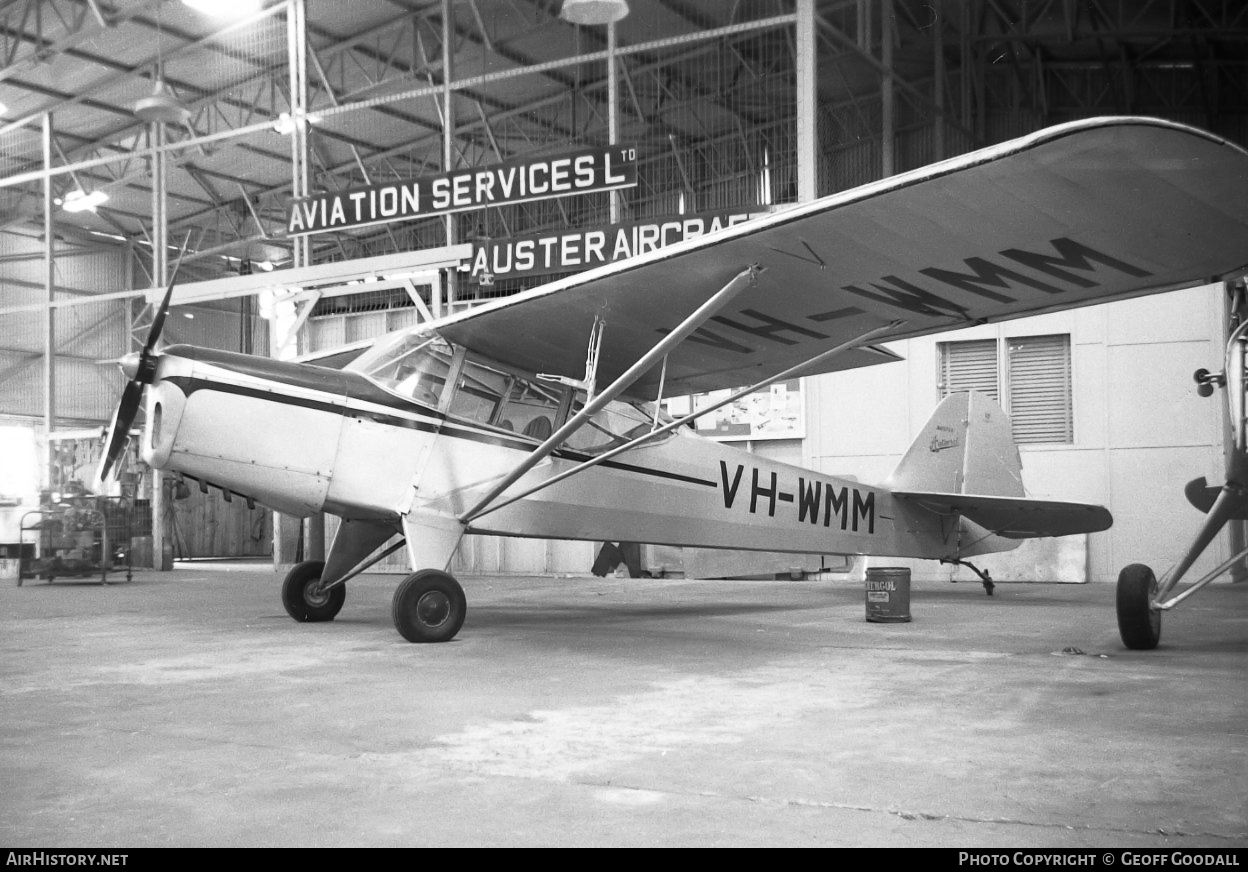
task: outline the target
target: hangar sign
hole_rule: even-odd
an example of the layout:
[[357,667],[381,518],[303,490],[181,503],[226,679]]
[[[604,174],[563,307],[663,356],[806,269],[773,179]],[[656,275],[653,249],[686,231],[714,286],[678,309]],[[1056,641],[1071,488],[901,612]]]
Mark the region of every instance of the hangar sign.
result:
[[467,168],[446,173],[323,194],[290,201],[286,223],[287,235],[301,235],[455,212],[489,206],[560,197],[635,186],[637,182],[637,155],[635,147],[617,145],[604,148],[586,149],[554,157],[546,157],[485,167]]
[[470,270],[472,280],[487,285],[500,278],[534,277],[588,269],[649,252],[679,242],[729,227],[770,211],[767,207],[750,206],[721,212],[659,217],[641,221],[595,228],[580,228],[529,236],[475,242]]

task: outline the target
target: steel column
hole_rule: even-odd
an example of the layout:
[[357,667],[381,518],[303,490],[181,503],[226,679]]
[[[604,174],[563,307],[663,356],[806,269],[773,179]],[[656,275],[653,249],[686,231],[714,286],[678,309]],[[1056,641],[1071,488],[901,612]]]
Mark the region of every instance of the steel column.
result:
[[[618,120],[619,112],[617,54],[617,31],[615,22],[610,22],[607,27],[608,131],[609,145],[616,145],[618,141]],[[613,225],[621,220],[622,195],[620,191],[613,190],[609,193],[610,201],[610,221]]]
[[817,162],[817,68],[814,0],[798,0],[795,30],[796,59],[795,57],[798,202],[812,202],[818,195]]
[[51,480],[53,453],[51,437],[56,425],[55,404],[55,310],[54,251],[54,225],[52,180],[50,171],[52,159],[52,117],[50,113],[45,113],[42,120],[42,140],[44,173],[43,184],[44,236],[44,272],[46,300],[48,304],[44,318],[45,342],[44,405],[44,431],[45,441],[44,474],[49,485]]
[[[308,166],[307,75],[306,25],[304,0],[290,0],[287,21],[291,129],[292,196],[296,199],[308,196],[310,187]],[[293,237],[293,267],[307,266],[310,246],[307,234]]]
[[[165,129],[163,123],[156,122],[149,125],[149,136],[152,149],[151,161],[152,179],[152,210],[153,286],[158,288],[166,285],[168,277],[167,250],[167,153],[162,149],[165,142]],[[153,568],[159,570],[164,569],[164,496],[163,489],[164,477],[161,470],[153,468],[151,508],[152,516],[152,550]]]
[[[308,119],[308,56],[305,0],[290,0],[288,12],[288,30],[290,50],[290,95],[292,126],[291,138],[292,158],[292,186],[296,199],[310,196],[310,127]],[[325,516],[319,513],[304,520],[305,547],[304,560],[325,560]],[[309,236],[304,233],[293,238],[293,267],[298,268],[311,265],[311,248]]]
[[944,52],[942,0],[934,0],[934,9],[935,21],[932,27],[933,32],[934,96],[935,109],[934,128],[934,159],[938,161],[945,159],[946,155],[945,132],[946,125],[945,114],[945,93],[946,71]]
[[[442,43],[443,73],[442,92],[443,148],[443,172],[450,172],[454,167],[455,118],[452,100],[453,56],[454,51],[453,40],[454,35],[451,18],[452,12],[451,0],[442,0]],[[447,284],[447,300],[452,308],[458,301],[458,280],[456,272],[448,270],[446,274]],[[454,245],[456,241],[456,214],[447,214],[445,218],[446,246]]]
[[881,0],[881,57],[884,68],[881,87],[882,112],[881,153],[881,167],[882,177],[889,177],[895,173],[895,158],[894,153],[896,132],[894,115],[895,105],[893,58],[894,22],[893,0]]

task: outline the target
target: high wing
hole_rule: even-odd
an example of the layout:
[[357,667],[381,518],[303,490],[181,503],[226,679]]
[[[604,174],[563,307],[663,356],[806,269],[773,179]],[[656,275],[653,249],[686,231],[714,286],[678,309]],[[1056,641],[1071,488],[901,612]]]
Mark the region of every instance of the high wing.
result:
[[[757,280],[668,356],[665,393],[680,394],[752,384],[888,324],[893,327],[871,341],[887,341],[1221,280],[1248,268],[1248,152],[1211,134],[1170,122],[1139,118],[1101,118],[1070,123],[812,202],[540,287],[441,321],[436,328],[449,340],[519,369],[581,376],[595,318],[606,323],[597,374],[601,384],[623,373],[680,321],[748,266],[760,269]],[[864,347],[837,356],[809,371],[823,372],[888,361],[896,356]],[[661,375],[657,365],[631,385],[628,394],[652,399]]]
[[943,516],[960,515],[997,535],[1009,538],[1055,537],[1081,533],[1099,532],[1112,526],[1112,517],[1108,509],[1095,505],[1033,498],[894,491],[894,499],[915,505]]

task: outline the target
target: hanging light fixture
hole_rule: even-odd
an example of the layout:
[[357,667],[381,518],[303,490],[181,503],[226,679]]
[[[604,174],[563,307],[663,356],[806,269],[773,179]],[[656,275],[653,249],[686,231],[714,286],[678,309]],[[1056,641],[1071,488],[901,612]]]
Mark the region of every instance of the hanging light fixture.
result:
[[61,207],[68,212],[90,211],[94,213],[97,207],[109,199],[108,194],[102,190],[95,190],[89,193],[80,188],[69,192],[60,202]]
[[190,110],[177,99],[167,88],[162,77],[158,76],[152,95],[138,101],[134,108],[134,114],[147,123],[181,123],[188,120],[191,114]]
[[564,0],[560,14],[564,20],[580,25],[604,25],[620,21],[629,14],[628,0]]
[[155,83],[152,95],[138,101],[134,107],[134,114],[143,121],[149,123],[183,123],[190,118],[191,112],[167,87],[163,79],[163,60],[161,52],[161,45],[163,41],[160,13],[158,6],[157,11],[157,61],[155,71]]

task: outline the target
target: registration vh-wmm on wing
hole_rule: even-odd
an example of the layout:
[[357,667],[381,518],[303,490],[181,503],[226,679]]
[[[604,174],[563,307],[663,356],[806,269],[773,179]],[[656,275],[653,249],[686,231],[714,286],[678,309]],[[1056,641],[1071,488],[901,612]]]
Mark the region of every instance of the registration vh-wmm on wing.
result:
[[445,642],[458,634],[467,612],[463,588],[446,570],[466,533],[957,561],[1018,546],[1022,539],[1102,531],[1113,523],[1106,507],[1026,497],[1007,416],[981,394],[954,394],[940,404],[889,480],[874,486],[765,459],[704,438],[656,411],[664,397],[745,386],[734,398],[782,379],[897,360],[883,342],[1217,281],[1232,282],[1236,320],[1223,373],[1201,375],[1202,389],[1226,388],[1236,446],[1223,486],[1188,489],[1208,515],[1190,551],[1162,581],[1138,563],[1123,570],[1118,589],[1120,631],[1128,647],[1155,647],[1168,592],[1228,517],[1248,517],[1245,471],[1243,277],[1248,261],[1248,152],[1213,135],[1169,122],[1138,118],[1102,118],[1066,124],[599,268],[384,337],[342,370],[181,345],[156,348],[175,285],[164,294],[144,347],[121,363],[129,378],[98,475],[114,471],[146,395],[141,455],[147,463],[295,516],[326,512],[343,519],[324,560],[298,563],[283,581],[283,605],[297,621],[328,621],[343,607],[346,581],[382,556],[405,547],[412,572],[394,593],[392,614],[399,633],[411,642]]

